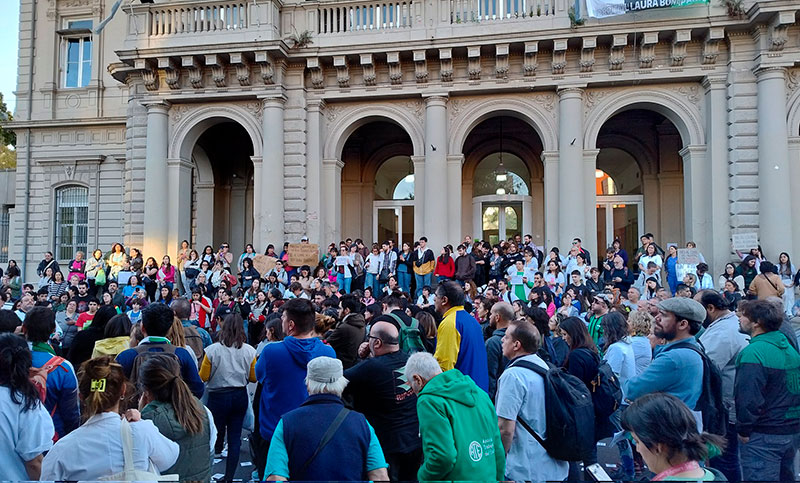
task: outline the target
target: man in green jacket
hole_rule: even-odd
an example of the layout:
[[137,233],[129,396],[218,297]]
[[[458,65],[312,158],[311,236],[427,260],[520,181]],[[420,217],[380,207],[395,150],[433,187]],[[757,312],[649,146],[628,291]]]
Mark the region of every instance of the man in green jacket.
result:
[[457,369],[452,369],[443,373],[436,359],[428,353],[418,352],[410,357],[405,367],[405,375],[412,389],[418,396],[417,408],[424,461],[417,474],[419,481],[504,480],[505,455],[497,423],[494,407],[486,392],[479,388],[472,380]]

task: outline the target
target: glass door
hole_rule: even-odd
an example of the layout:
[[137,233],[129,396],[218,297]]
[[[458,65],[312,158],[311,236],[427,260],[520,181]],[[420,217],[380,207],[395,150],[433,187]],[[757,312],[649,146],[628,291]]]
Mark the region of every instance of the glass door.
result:
[[482,213],[482,238],[493,245],[498,243],[503,240],[521,233],[522,209],[522,203],[502,203],[504,204],[484,203]]
[[398,242],[399,213],[397,208],[377,208],[377,233],[375,241],[381,243],[385,241],[392,240],[396,243]]
[[414,237],[414,209],[413,200],[383,200],[375,201],[373,207],[373,233],[374,241],[381,243],[388,240],[393,240],[397,247],[402,247],[403,241],[413,243]]
[[641,194],[632,196],[598,196],[597,200],[598,259],[602,260],[605,256],[606,249],[611,246],[615,239],[620,239],[621,247],[626,250],[631,258],[637,249],[639,237],[642,233],[643,221],[643,203]]

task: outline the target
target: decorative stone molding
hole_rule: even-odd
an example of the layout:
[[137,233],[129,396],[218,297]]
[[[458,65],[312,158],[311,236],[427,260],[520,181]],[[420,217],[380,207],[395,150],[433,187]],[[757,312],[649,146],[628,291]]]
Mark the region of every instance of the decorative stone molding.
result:
[[254,118],[261,122],[263,114],[263,102],[252,101],[244,104],[245,109],[252,114]]
[[158,90],[158,75],[156,71],[153,67],[153,63],[151,59],[136,59],[134,62],[134,68],[139,71],[139,72],[142,77],[145,88],[149,91],[154,91]]
[[409,112],[412,112],[416,118],[421,119],[424,114],[424,110],[425,106],[423,102],[417,99],[412,100],[408,100],[400,103],[401,106]]
[[688,43],[691,39],[691,30],[688,29],[684,30],[677,30],[672,43],[671,54],[671,65],[674,67],[683,67],[687,54],[687,47]]
[[324,77],[322,67],[319,58],[311,57],[307,58],[307,62],[306,66],[310,73],[312,87],[316,89],[320,89],[324,87]]
[[779,11],[770,28],[770,35],[769,50],[775,52],[779,52],[783,51],[785,45],[788,40],[788,28],[794,23],[795,15],[794,9],[789,11]]
[[269,85],[274,84],[274,69],[271,60],[271,58],[268,52],[263,51],[261,52],[255,52],[255,61],[260,67],[260,73],[262,80],[264,84]]
[[592,72],[595,61],[595,50],[597,46],[597,37],[584,37],[582,40],[583,43],[581,51],[581,56],[579,64],[581,72]]
[[448,104],[448,108],[449,120],[451,123],[459,114],[463,110],[474,102],[476,100],[469,98],[452,98]]
[[194,56],[185,56],[181,57],[181,66],[187,69],[189,76],[189,80],[193,88],[198,89],[203,87],[203,73],[202,68],[197,60]]
[[243,53],[230,53],[230,63],[235,66],[238,81],[241,86],[250,86],[251,83],[250,78],[251,71],[249,62]]
[[376,86],[376,80],[375,66],[372,54],[360,54],[360,64],[362,68],[363,79],[365,86]]
[[205,63],[207,66],[211,66],[212,72],[212,79],[217,87],[226,87],[225,62],[221,55],[215,54],[207,54],[205,57]]
[[[384,118],[397,124],[407,132],[412,142],[414,155],[424,155],[425,138],[424,133],[424,112],[417,107],[408,108],[409,104],[404,107],[393,103],[371,103],[365,104],[330,104],[325,107],[324,114],[326,118],[326,137],[323,148],[323,158],[328,159],[340,158],[342,150],[350,134],[360,126],[367,122],[367,118]],[[420,104],[421,100],[412,101],[415,107]]]
[[594,88],[585,90],[584,95],[584,118],[588,117],[589,113],[599,101],[613,92],[613,89],[602,89]]
[[628,38],[628,34],[619,34],[613,36],[613,37],[609,59],[609,70],[614,71],[620,71],[623,67],[625,59],[625,47],[627,46]]
[[701,100],[700,89],[697,85],[687,86],[674,86],[669,89],[681,95],[691,103],[697,106],[699,105]]
[[417,83],[427,83],[428,77],[428,70],[426,58],[426,50],[413,50],[413,58],[415,70],[415,78]]
[[800,85],[800,70],[796,69],[787,69],[786,84],[787,98],[789,98]]
[[181,88],[180,81],[180,67],[174,63],[171,57],[161,57],[157,59],[158,67],[161,70],[165,73],[165,81],[170,89],[176,90]]
[[706,65],[715,65],[719,52],[719,41],[725,38],[724,27],[711,27],[708,31],[704,44],[703,51],[703,58],[702,63]]
[[451,48],[439,49],[440,69],[440,78],[442,82],[452,82],[453,78],[452,50]]
[[499,44],[496,46],[495,71],[495,76],[499,79],[507,79],[509,70],[509,44]]
[[[182,158],[187,159],[191,156],[191,147],[184,141],[192,138],[191,134],[197,131],[199,126],[203,129],[201,122],[207,119],[218,117],[223,117],[233,120],[242,126],[249,135],[253,146],[253,156],[262,157],[262,143],[261,124],[254,111],[262,109],[262,101],[250,101],[248,102],[197,104],[188,104],[172,105],[170,109],[170,134],[168,153],[168,159]],[[263,100],[275,102],[274,98]]]
[[554,110],[557,99],[557,95],[551,92],[552,93],[538,93],[533,97],[533,101],[549,112],[551,112]]
[[532,41],[530,42],[525,42],[523,66],[523,76],[528,77],[535,76],[536,69],[538,66],[538,41]]
[[647,32],[642,35],[641,46],[639,58],[640,69],[647,69],[652,68],[653,61],[655,60],[655,48],[658,42],[659,32]]
[[387,62],[389,69],[389,73],[390,83],[393,85],[398,85],[402,84],[403,77],[402,74],[402,66],[400,60],[400,56],[399,52],[395,51],[396,52],[387,52]]
[[343,55],[333,56],[333,66],[335,67],[337,74],[337,83],[340,88],[345,88],[349,87],[350,80],[349,69],[348,61],[346,56]]
[[564,74],[566,63],[567,39],[554,39],[554,46],[552,62],[551,66],[553,75],[560,75]]
[[480,46],[469,46],[468,49],[468,76],[470,80],[480,80],[481,76],[481,67]]

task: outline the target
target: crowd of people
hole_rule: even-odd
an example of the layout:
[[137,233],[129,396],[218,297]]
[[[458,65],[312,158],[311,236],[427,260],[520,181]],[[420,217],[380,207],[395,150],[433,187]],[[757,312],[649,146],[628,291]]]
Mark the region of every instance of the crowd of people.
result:
[[[291,266],[287,243],[279,254],[271,244],[264,252],[273,268],[259,274],[252,244],[236,259],[227,243],[197,251],[184,240],[174,265],[169,256],[143,259],[140,250],[117,243],[109,251],[95,250],[87,260],[81,251],[63,269],[48,251],[38,266],[39,283],[23,283],[16,263],[11,260],[2,277],[0,332],[0,480],[178,479],[210,482],[213,458],[225,459],[224,481],[232,481],[238,466],[245,427],[256,480],[596,480],[607,468],[615,480],[794,481],[794,457],[800,445],[800,357],[795,327],[800,328],[800,302],[794,302],[800,275],[784,252],[772,263],[756,248],[728,265],[715,281],[695,244],[686,244],[701,260],[688,269],[680,264],[676,245],[663,250],[648,233],[635,253],[629,255],[618,240],[595,260],[577,237],[565,254],[555,247],[546,253],[526,234],[493,245],[468,238],[435,254],[425,238],[397,247],[392,240],[370,245],[351,238],[330,246],[316,265]],[[598,466],[597,443],[610,437],[620,454],[614,469]]]

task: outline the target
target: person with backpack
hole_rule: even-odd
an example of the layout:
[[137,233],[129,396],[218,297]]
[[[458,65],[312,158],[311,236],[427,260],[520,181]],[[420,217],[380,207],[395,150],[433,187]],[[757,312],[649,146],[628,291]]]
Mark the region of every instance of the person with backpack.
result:
[[541,336],[535,326],[526,320],[515,320],[510,322],[502,337],[502,353],[511,362],[499,379],[497,389],[496,410],[502,443],[506,453],[505,480],[522,481],[562,481],[568,476],[569,466],[567,462],[553,458],[539,442],[533,432],[545,439],[548,434],[545,398],[545,378],[526,365],[531,364],[535,365],[546,371],[550,368],[536,353],[541,345]]
[[701,396],[703,388],[704,360],[700,347],[694,335],[698,333],[706,316],[706,311],[702,304],[690,298],[676,297],[659,302],[657,306],[659,311],[653,327],[653,334],[658,338],[663,339],[667,342],[656,354],[650,365],[640,374],[629,379],[624,388],[626,398],[631,402],[646,394],[657,392],[663,392],[674,395],[680,399],[691,409],[695,409]]
[[800,379],[800,355],[790,344],[780,329],[783,320],[782,305],[768,301],[742,301],[739,307],[740,330],[750,336],[749,345],[740,351],[736,361],[735,395],[736,427],[740,443],[739,447],[743,481],[794,481],[793,461],[798,448],[798,434],[800,430],[800,391],[797,386]]
[[269,480],[313,481],[318,480],[361,481],[388,481],[387,466],[382,449],[373,429],[363,415],[345,408],[341,396],[349,381],[343,377],[342,361],[322,355],[309,361],[307,367],[306,387],[309,395],[299,408],[283,414],[275,429],[268,451],[266,474]]
[[[417,474],[418,481],[501,481],[505,479],[505,456],[494,407],[485,390],[476,385],[473,379],[455,368],[443,372],[440,362],[426,352],[419,352],[410,356],[404,370],[407,381],[417,396],[417,407],[424,460]],[[447,282],[459,287],[457,282]]]
[[174,354],[181,366],[181,376],[196,397],[202,397],[204,390],[204,385],[198,374],[196,361],[190,353],[182,347],[174,347],[166,337],[173,323],[174,315],[173,310],[163,304],[151,304],[142,310],[142,331],[144,338],[137,347],[125,350],[116,357],[116,361],[121,364],[125,374],[134,383],[138,377],[138,368],[147,358],[149,353],[167,353]]
[[89,327],[78,331],[72,342],[67,358],[74,367],[79,367],[85,361],[90,359],[97,341],[101,340],[105,338],[105,326],[117,313],[114,307],[106,305],[99,307],[91,320]]
[[180,320],[183,327],[186,344],[191,347],[198,359],[198,368],[203,359],[205,351],[213,342],[209,333],[203,328],[196,325],[190,318],[192,314],[192,302],[185,298],[178,298],[173,302],[172,309],[176,317]]
[[486,340],[485,344],[487,355],[487,360],[489,381],[488,392],[491,400],[495,401],[496,397],[498,381],[510,360],[504,355],[502,345],[502,339],[506,333],[508,325],[515,319],[513,307],[509,303],[500,301],[492,305],[489,311],[489,325],[493,330],[492,335]]
[[400,333],[396,325],[382,320],[372,322],[367,344],[368,357],[344,372],[344,376],[349,382],[346,393],[353,401],[353,408],[364,415],[375,430],[389,467],[389,476],[392,481],[414,481],[422,459],[421,441],[419,437],[419,426],[416,408],[417,398],[404,379],[396,376],[402,371],[409,357],[400,347]]
[[485,344],[480,324],[464,308],[464,292],[462,288],[457,282],[446,281],[439,284],[436,289],[434,303],[437,312],[443,317],[438,329],[438,337],[436,351],[434,355],[444,372],[454,368],[459,370],[464,374],[472,378],[479,387],[488,393],[488,370]]
[[80,425],[80,413],[78,393],[78,383],[75,371],[72,365],[65,359],[56,355],[55,351],[49,343],[50,336],[55,330],[55,314],[47,307],[35,307],[28,312],[22,327],[23,334],[31,345],[32,365],[35,373],[34,382],[47,392],[43,401],[46,409],[53,419],[53,424],[55,428],[55,440],[68,434]]
[[214,450],[216,455],[221,455],[227,432],[228,451],[224,481],[231,482],[239,463],[242,427],[249,402],[247,387],[248,382],[256,382],[255,369],[257,355],[255,348],[247,344],[242,318],[239,314],[230,314],[224,320],[218,341],[207,348],[199,372],[201,379],[207,382],[208,406],[213,415],[218,434]]
[[399,335],[399,340],[400,350],[409,355],[418,352],[427,350],[427,346],[435,348],[435,341],[429,341],[420,322],[417,318],[408,315],[405,310],[406,303],[404,298],[397,292],[392,292],[380,300],[381,306],[381,314],[369,321],[373,324],[379,321],[384,321],[392,324],[397,328]]
[[334,330],[327,338],[327,342],[336,352],[338,358],[342,360],[343,366],[347,369],[355,365],[358,360],[358,350],[359,346],[364,340],[366,332],[365,329],[366,321],[361,313],[362,305],[357,296],[349,294],[346,294],[339,299],[339,309],[338,314],[340,321]]
[[[158,479],[158,475],[149,472],[151,467],[161,473],[174,465],[179,456],[179,445],[161,434],[156,426],[149,420],[140,420],[131,412],[132,423],[125,417],[120,417],[120,410],[128,385],[122,367],[109,355],[87,361],[81,366],[78,377],[80,395],[84,404],[86,420],[83,425],[58,441],[43,459],[41,477],[45,481],[90,481],[102,478],[111,480],[146,481]],[[126,448],[132,452],[132,461],[126,459]],[[122,434],[127,434],[129,438],[123,438]],[[130,466],[131,472],[124,471]]]
[[32,367],[31,353],[24,339],[13,333],[2,333],[0,337],[0,415],[0,466],[3,479],[13,481],[38,480],[40,476],[43,453],[48,451],[53,445],[54,428],[53,421],[41,400],[42,396],[40,389],[29,379],[29,373]]

